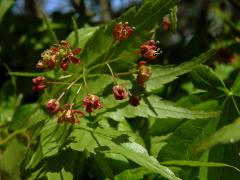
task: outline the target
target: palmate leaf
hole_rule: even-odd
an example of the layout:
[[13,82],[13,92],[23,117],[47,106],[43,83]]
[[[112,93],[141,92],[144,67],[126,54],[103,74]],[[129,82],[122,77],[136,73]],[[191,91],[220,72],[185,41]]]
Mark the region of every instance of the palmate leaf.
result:
[[161,66],[152,66],[152,75],[148,82],[146,84],[146,90],[150,92],[159,90],[163,85],[172,81],[178,78],[178,76],[182,75],[193,70],[199,66],[201,64],[205,62],[209,59],[215,54],[215,50],[212,49],[204,53],[197,57],[194,57],[191,61],[183,63],[175,67]]
[[143,99],[142,100],[140,106],[134,107],[130,105],[126,105],[125,107],[121,108],[117,106],[113,111],[109,111],[102,115],[102,116],[111,118],[118,121],[122,120],[126,118],[131,118],[139,116],[139,117],[143,117],[147,118],[149,117],[164,118],[171,118],[184,119],[182,118],[191,119],[197,119],[214,117],[218,116],[218,112],[213,112],[195,111],[191,110],[181,107],[179,107],[170,102],[163,100],[157,96],[152,95]]
[[[127,135],[122,132],[115,130],[111,128],[110,129],[104,128],[93,128],[88,124],[83,119],[79,128],[75,128],[74,132],[70,135],[74,138],[74,143],[70,143],[70,147],[75,150],[82,151],[85,149],[91,152],[105,151],[122,155],[140,165],[154,172],[162,175],[163,177],[174,180],[179,180],[170,169],[164,166],[160,165],[158,161],[147,153],[147,150],[142,146],[130,140]],[[86,144],[81,141],[88,142]]]
[[[197,149],[197,151],[201,151],[209,149],[214,146],[220,143],[222,144],[235,143],[239,141],[240,139],[240,130],[239,132],[240,126],[240,118],[238,118],[232,123],[224,126],[202,142],[199,145]],[[220,137],[222,138],[219,138]]]

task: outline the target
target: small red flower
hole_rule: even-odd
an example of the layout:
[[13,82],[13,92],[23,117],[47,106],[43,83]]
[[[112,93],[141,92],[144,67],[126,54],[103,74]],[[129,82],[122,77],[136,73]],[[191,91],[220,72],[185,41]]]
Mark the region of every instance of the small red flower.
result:
[[140,97],[135,95],[131,95],[133,96],[130,96],[129,100],[129,104],[136,107],[137,106],[140,104]]
[[32,79],[33,87],[32,85],[32,90],[35,91],[42,91],[43,90],[47,87],[45,83],[46,82],[46,78],[42,76],[38,76],[38,77]]
[[54,99],[50,99],[47,103],[47,108],[49,112],[58,112],[60,109],[60,104],[58,100]]
[[113,92],[116,100],[122,100],[128,97],[128,93],[126,89],[123,85],[115,85],[113,88]]
[[169,30],[171,26],[171,22],[168,16],[166,16],[163,18],[162,25],[164,31],[169,31]]
[[129,26],[128,22],[123,23],[121,22],[120,22],[115,25],[113,34],[115,38],[119,41],[123,41],[129,38],[132,34],[134,30],[134,28],[130,26]]
[[153,40],[148,40],[150,41],[147,41],[140,46],[141,55],[145,58],[151,60],[156,59],[158,54],[160,54],[160,50],[157,46],[157,43],[159,43]]
[[100,100],[100,99],[97,95],[89,94],[88,93],[87,98],[86,96],[83,100],[83,104],[86,108],[86,111],[89,113],[93,112],[95,108],[96,109],[100,109],[102,106]]
[[58,122],[59,124],[64,122],[74,124],[79,124],[80,122],[79,117],[83,117],[84,115],[84,113],[80,110],[70,109],[66,109],[64,110],[60,110],[57,114],[58,118]]
[[146,81],[148,81],[151,75],[151,69],[150,67],[143,64],[142,65],[138,65],[137,74],[137,84],[142,87],[143,87]]

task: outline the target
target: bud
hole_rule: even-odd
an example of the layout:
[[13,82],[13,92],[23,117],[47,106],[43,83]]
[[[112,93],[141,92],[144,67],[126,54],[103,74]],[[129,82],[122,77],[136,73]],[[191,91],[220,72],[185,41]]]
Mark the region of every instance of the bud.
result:
[[116,100],[122,100],[128,97],[128,93],[126,89],[123,85],[115,85],[113,88],[113,92]]
[[124,23],[120,22],[115,25],[113,34],[115,38],[119,41],[123,41],[127,39],[131,36],[133,32],[133,28],[127,24],[129,23],[127,22]]
[[97,96],[92,94],[88,94],[87,97],[86,96],[83,100],[83,104],[86,108],[86,111],[89,113],[93,112],[95,108],[96,109],[100,109],[102,106],[100,102],[100,98]]
[[164,32],[165,31],[169,31],[169,30],[171,26],[171,22],[168,16],[165,16],[163,19],[162,24]]
[[42,91],[43,90],[47,87],[45,83],[46,82],[46,78],[42,76],[38,76],[38,77],[32,79],[33,87],[32,85],[32,90],[35,91]]
[[44,76],[37,76],[37,77],[32,79],[32,83],[35,84],[45,83],[46,79]]
[[138,69],[137,76],[137,84],[142,87],[143,87],[145,82],[148,81],[151,75],[151,69],[150,67],[145,65],[141,65]]
[[61,64],[62,71],[63,69],[64,71],[67,70],[69,63],[68,61],[63,61]]
[[44,84],[38,84],[40,85],[36,85],[32,86],[32,90],[35,91],[40,91],[44,90],[47,86]]
[[141,55],[145,58],[151,60],[156,59],[158,54],[160,54],[160,48],[157,47],[157,43],[159,43],[153,40],[148,40],[150,41],[147,41],[140,46]]
[[137,106],[140,104],[140,97],[138,96],[133,95],[131,96],[130,96],[129,100],[129,104],[136,107]]
[[50,99],[47,103],[47,108],[49,112],[58,112],[60,108],[60,104],[58,100],[54,99]]

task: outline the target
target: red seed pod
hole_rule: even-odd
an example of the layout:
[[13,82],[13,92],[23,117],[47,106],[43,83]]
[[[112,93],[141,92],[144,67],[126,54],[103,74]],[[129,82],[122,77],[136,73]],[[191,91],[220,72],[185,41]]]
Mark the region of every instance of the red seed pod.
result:
[[94,109],[99,109],[103,106],[102,105],[100,101],[100,99],[97,95],[89,94],[88,93],[87,98],[86,96],[83,100],[83,104],[86,108],[86,110],[89,114],[90,113],[94,111]]
[[116,100],[122,100],[128,97],[128,93],[124,85],[115,85],[113,88],[113,93],[114,95]]
[[140,97],[135,95],[131,95],[133,96],[130,96],[129,100],[129,104],[136,107],[137,106],[140,104]]
[[132,34],[134,30],[134,28],[130,26],[129,26],[128,22],[123,23],[121,22],[120,22],[115,25],[113,34],[116,40],[121,41],[127,40]]
[[168,16],[165,16],[163,19],[162,24],[164,32],[165,31],[169,31],[171,26],[171,22]]
[[54,99],[50,99],[47,103],[47,108],[49,112],[58,112],[60,108],[60,104],[58,100]]

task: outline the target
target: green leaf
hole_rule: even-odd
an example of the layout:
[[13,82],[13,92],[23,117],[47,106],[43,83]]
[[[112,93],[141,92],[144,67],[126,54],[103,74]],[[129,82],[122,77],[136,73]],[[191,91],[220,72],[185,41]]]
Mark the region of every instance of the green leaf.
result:
[[33,103],[31,104],[26,104],[19,107],[14,114],[12,123],[10,124],[10,128],[11,130],[15,130],[23,127],[27,128],[38,122],[46,119],[47,117],[45,113],[43,111],[38,104]]
[[216,92],[217,91],[221,91],[226,90],[225,84],[224,83],[212,69],[207,66],[201,65],[201,66],[197,68],[192,72],[191,73],[193,80],[194,85],[198,88],[201,89],[207,90],[208,91],[212,91]]
[[[203,141],[203,142],[198,145],[197,151],[201,151],[209,149],[216,145],[220,143],[222,144],[231,143],[235,143],[239,141],[240,139],[240,130],[239,132],[240,126],[240,118],[238,118],[232,123],[228,125],[223,126],[222,128],[217,131],[208,138]],[[222,138],[219,138],[220,137]]]
[[[208,160],[214,162],[222,162],[236,167],[239,168],[240,161],[239,160],[239,156],[240,148],[239,143],[229,143],[231,144],[222,145],[220,144],[210,149],[210,151]],[[231,96],[229,96],[221,101],[220,102],[221,106],[222,106],[221,110],[222,112],[220,118],[219,117],[217,127],[214,129],[220,128],[227,124],[229,124],[239,117],[239,115],[232,100]],[[231,169],[219,168],[213,168],[208,170],[208,178],[211,179],[223,180],[228,179],[238,179],[239,175],[240,174]],[[238,97],[236,97],[236,102],[239,107],[239,102],[240,102]],[[195,144],[195,150],[196,152],[196,147],[202,142],[200,141],[200,142]],[[202,140],[209,138],[207,137]],[[210,133],[208,134],[214,134],[212,133],[214,132]]]
[[210,50],[206,52],[197,57],[193,58],[191,61],[183,63],[175,67],[161,66],[152,66],[152,75],[149,80],[146,84],[146,90],[149,92],[156,91],[163,87],[163,85],[172,81],[178,78],[178,76],[182,75],[191,71],[196,68],[201,64],[205,62],[215,54],[215,50]]
[[1,160],[0,161],[0,177],[4,179],[9,180],[13,179],[16,180],[20,180],[20,168],[21,164],[24,159],[27,148],[21,143],[16,139],[13,139],[8,145],[7,149],[4,152],[4,154]]
[[215,112],[193,111],[182,107],[179,107],[170,102],[161,99],[157,96],[152,95],[148,97],[143,99],[142,100],[140,105],[136,107],[130,106],[132,105],[127,105],[122,108],[116,107],[117,108],[113,110],[115,111],[109,112],[109,111],[102,116],[107,117],[109,117],[115,120],[119,121],[125,118],[131,118],[139,116],[142,117],[149,118],[147,117],[166,118],[175,118],[180,119],[184,118],[189,119],[194,119],[207,118],[219,116],[217,112]]
[[238,96],[240,96],[240,75],[239,73],[233,84],[231,88],[233,95]]
[[110,179],[114,179],[114,176],[110,166],[109,165],[106,159],[102,153],[96,153],[96,155],[94,157],[96,162],[98,166],[102,171],[106,177]]
[[224,163],[212,162],[204,162],[196,161],[192,161],[186,160],[188,161],[182,160],[175,160],[173,161],[167,161],[161,162],[162,164],[167,165],[185,166],[198,167],[229,167],[234,169],[240,173],[240,169],[239,169],[235,167]]
[[117,180],[126,180],[126,179],[130,180],[134,180],[143,179],[145,175],[152,174],[152,171],[149,170],[145,168],[139,167],[141,168],[129,169],[124,171],[114,177]]
[[4,16],[9,9],[13,4],[15,1],[16,0],[0,0],[0,23],[1,23]]
[[[83,121],[81,125],[80,129],[75,129],[72,135],[75,137],[75,142],[70,145],[73,149],[82,151],[83,149],[87,149],[91,151],[95,150],[96,151],[105,151],[113,153],[120,154],[140,165],[156,173],[158,173],[165,177],[169,179],[177,180],[178,179],[171,170],[166,167],[159,164],[158,161],[147,153],[147,150],[140,145],[130,140],[127,136],[123,137],[123,133],[116,131],[110,130],[114,133],[106,133],[107,128],[103,128],[101,133],[99,132],[99,128],[93,130]],[[83,137],[88,138],[85,142],[87,141],[87,144],[83,144],[81,141],[84,134],[88,135]],[[115,136],[119,133],[122,134],[119,136]],[[92,145],[91,146],[90,150],[88,145]]]
[[[66,39],[72,44],[76,47],[78,47],[82,49],[84,49],[85,46],[88,41],[99,28],[100,27],[87,27],[79,29],[78,28],[77,32],[74,31],[71,33],[69,35]],[[78,38],[80,39],[76,39],[76,35]]]
[[178,10],[177,6],[176,6],[172,8],[171,11],[170,16],[171,26],[171,30],[174,32],[176,32],[177,28],[177,10]]
[[[151,127],[149,131],[150,134],[154,136],[157,136],[167,134],[173,132],[180,124],[184,123],[184,119],[170,118],[161,119],[157,118],[155,121],[155,122]],[[177,103],[178,106],[183,106],[186,108],[191,108],[191,110],[205,111],[214,110],[218,108],[218,102],[213,100],[210,100],[202,102],[198,99],[195,95],[190,95],[192,96],[185,97],[179,100]]]

